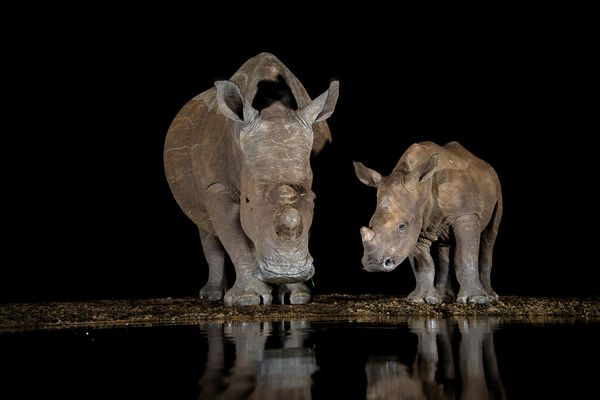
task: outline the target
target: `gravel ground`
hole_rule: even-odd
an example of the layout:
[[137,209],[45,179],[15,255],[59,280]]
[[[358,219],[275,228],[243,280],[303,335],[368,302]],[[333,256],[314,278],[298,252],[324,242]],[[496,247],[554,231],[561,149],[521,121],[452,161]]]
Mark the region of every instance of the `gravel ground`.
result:
[[529,320],[537,322],[554,319],[593,320],[600,321],[600,298],[555,298],[504,296],[499,303],[487,306],[461,305],[451,302],[435,306],[408,304],[402,296],[330,294],[315,296],[313,303],[305,305],[284,305],[237,307],[229,308],[223,305],[193,298],[174,298],[131,300],[110,300],[75,302],[14,303],[0,305],[0,332],[36,329],[50,329],[76,327],[148,326],[159,324],[193,324],[203,321],[323,319],[370,320],[417,316],[442,317],[500,317],[512,320]]

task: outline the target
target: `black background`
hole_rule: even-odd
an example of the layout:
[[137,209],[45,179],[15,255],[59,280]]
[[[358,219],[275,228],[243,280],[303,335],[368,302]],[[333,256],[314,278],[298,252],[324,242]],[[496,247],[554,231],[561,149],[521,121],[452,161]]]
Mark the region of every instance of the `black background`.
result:
[[334,141],[313,161],[316,208],[310,247],[316,264],[315,291],[408,293],[415,285],[408,262],[388,274],[369,274],[361,270],[360,226],[368,223],[374,208],[375,190],[357,182],[350,162],[355,159],[387,175],[409,144],[429,139],[441,144],[454,139],[496,168],[503,186],[505,211],[496,248],[492,282],[499,295],[597,295],[596,267],[591,260],[596,234],[592,234],[595,200],[590,191],[595,153],[587,138],[598,130],[584,122],[591,115],[592,67],[584,24],[575,30],[558,20],[546,23],[540,16],[453,19],[428,15],[394,17],[379,9],[377,21],[369,14],[352,21],[314,16],[299,23],[294,21],[242,22],[207,13],[149,18],[139,14],[87,14],[59,23],[48,22],[28,37],[26,27],[14,32],[6,51],[5,98],[11,101],[5,112],[5,217],[2,295],[3,301],[171,296],[194,296],[206,280],[207,270],[196,229],[179,209],[171,195],[163,173],[162,154],[165,135],[174,116],[189,99],[211,87],[213,81],[230,77],[245,60],[265,50],[281,58],[314,98],[327,89],[330,79],[340,79],[340,99],[329,122]]

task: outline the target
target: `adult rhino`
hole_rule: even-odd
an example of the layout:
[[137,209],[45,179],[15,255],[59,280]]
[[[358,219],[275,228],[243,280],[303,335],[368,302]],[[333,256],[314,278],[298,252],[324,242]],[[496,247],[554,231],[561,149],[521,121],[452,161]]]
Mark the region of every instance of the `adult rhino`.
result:
[[[313,260],[308,251],[308,234],[312,220],[315,195],[312,191],[312,173],[309,161],[311,150],[317,154],[332,137],[325,121],[332,113],[338,97],[338,81],[332,81],[328,90],[312,101],[299,80],[272,54],[262,53],[246,61],[229,80],[215,81],[214,87],[198,95],[185,105],[172,122],[167,134],[164,152],[165,172],[172,192],[181,209],[198,227],[209,270],[208,282],[200,291],[200,297],[215,301],[223,300],[227,306],[269,304],[272,300],[270,284],[278,284],[281,302],[287,294],[292,304],[307,303],[310,299],[310,290],[303,283],[314,275]],[[233,262],[236,275],[235,284],[228,290],[224,267],[225,250]]]
[[[449,277],[450,247],[454,246],[454,265],[460,288],[457,299],[460,303],[477,303],[482,304],[498,300],[498,296],[493,290],[490,283],[493,249],[503,209],[500,183],[496,173],[490,165],[475,156],[458,143],[453,142],[440,146],[432,142],[421,142],[410,146],[402,156],[391,174],[387,178],[357,162],[353,163],[358,179],[367,185],[377,187],[377,207],[368,227],[361,227],[361,234],[364,248],[363,265],[367,271],[391,271],[408,257],[413,268],[417,287],[408,297],[408,301],[435,304],[453,296]],[[430,253],[430,248],[435,242],[438,252],[437,269]]]

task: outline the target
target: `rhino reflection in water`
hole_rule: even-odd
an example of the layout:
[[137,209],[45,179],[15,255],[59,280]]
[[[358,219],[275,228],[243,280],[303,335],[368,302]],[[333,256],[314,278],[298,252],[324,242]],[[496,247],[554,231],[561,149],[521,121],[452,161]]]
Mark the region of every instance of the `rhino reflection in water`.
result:
[[[200,297],[215,301],[223,299],[226,305],[271,304],[271,284],[278,284],[280,300],[287,295],[293,305],[310,301],[310,291],[303,283],[314,274],[313,260],[308,250],[308,234],[312,221],[315,195],[312,191],[311,151],[318,153],[331,136],[325,120],[332,114],[338,97],[338,81],[332,81],[327,91],[312,101],[298,79],[272,54],[262,53],[245,62],[230,80],[216,81],[215,87],[200,94],[187,103],[174,119],[167,134],[164,153],[165,171],[170,188],[181,209],[198,227],[204,252],[209,268],[208,282],[200,291]],[[228,291],[224,270],[224,256],[225,250],[235,265],[236,281]]]
[[[499,374],[493,342],[493,334],[496,324],[494,320],[475,320],[459,319],[457,323],[461,338],[458,355],[459,362],[456,364],[452,349],[453,322],[441,319],[412,319],[409,324],[411,331],[418,336],[417,354],[411,368],[393,359],[368,361],[365,368],[367,379],[367,399],[452,399],[456,398],[467,399],[505,399],[506,395]],[[457,376],[462,378],[459,386]],[[459,387],[461,388],[459,397],[457,394]]]
[[[221,323],[206,323],[201,327],[207,334],[209,347],[205,371],[199,382],[201,391],[198,399],[221,399],[225,400],[244,399],[311,399],[311,376],[317,369],[316,361],[312,349],[304,348],[303,344],[308,335],[309,323],[302,321],[272,323],[267,322],[229,323],[225,325]],[[235,346],[235,359],[232,367],[226,365],[228,347],[226,345],[231,340]],[[267,340],[271,336],[280,341],[281,348],[264,350]]]

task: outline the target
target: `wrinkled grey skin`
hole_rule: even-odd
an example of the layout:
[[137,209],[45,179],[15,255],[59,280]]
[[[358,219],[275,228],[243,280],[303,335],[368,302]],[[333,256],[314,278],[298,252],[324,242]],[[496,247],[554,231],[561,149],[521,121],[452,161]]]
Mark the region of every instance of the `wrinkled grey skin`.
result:
[[[449,275],[450,255],[452,249],[454,254],[454,267],[460,287],[457,302],[484,304],[498,300],[498,296],[493,290],[490,283],[493,249],[502,213],[502,200],[500,184],[494,169],[488,164],[473,155],[457,142],[449,143],[441,147],[431,141],[411,145],[403,155],[391,174],[385,177],[359,163],[354,163],[356,175],[363,183],[377,188],[377,207],[368,227],[361,227],[361,234],[364,248],[363,265],[367,271],[393,271],[404,259],[409,258],[416,278],[416,289],[407,297],[410,302],[424,302],[435,304],[453,297]],[[436,266],[431,254],[431,248],[434,243],[439,259]]]
[[[192,99],[176,116],[167,134],[164,155],[166,176],[174,196],[182,210],[199,228],[202,245],[209,268],[208,282],[200,291],[200,297],[216,301],[223,299],[227,306],[271,304],[271,284],[279,284],[279,295],[282,300],[288,294],[291,303],[307,303],[310,299],[310,291],[303,283],[314,274],[313,260],[308,251],[308,233],[312,220],[315,195],[312,190],[312,173],[309,161],[311,150],[317,153],[331,137],[325,121],[332,113],[338,97],[338,82],[333,80],[328,91],[312,101],[297,78],[274,55],[262,53],[246,61],[229,81],[215,81],[215,86]],[[225,250],[233,262],[236,274],[235,284],[228,291],[224,268],[224,254]]]

